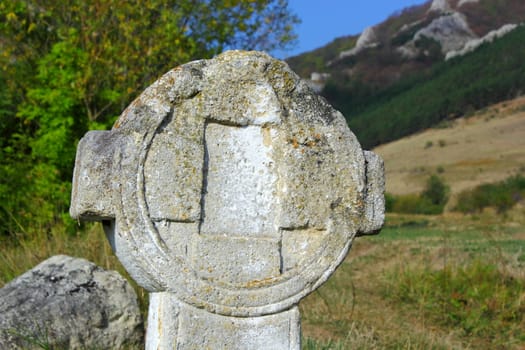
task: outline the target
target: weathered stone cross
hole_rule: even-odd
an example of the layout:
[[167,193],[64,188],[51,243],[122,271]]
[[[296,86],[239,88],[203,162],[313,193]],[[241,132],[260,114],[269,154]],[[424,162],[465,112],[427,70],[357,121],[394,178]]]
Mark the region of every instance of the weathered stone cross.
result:
[[74,176],[71,215],[84,220],[101,220],[114,251],[134,279],[150,293],[146,349],[300,349],[299,301],[327,280],[346,255],[355,236],[379,231],[384,219],[384,179],[382,161],[373,153],[364,151],[345,123],[343,116],[318,96],[283,63],[262,53],[231,51],[210,60],[195,61],[171,70],[143,92],[123,113],[111,131],[90,131],[79,143]]

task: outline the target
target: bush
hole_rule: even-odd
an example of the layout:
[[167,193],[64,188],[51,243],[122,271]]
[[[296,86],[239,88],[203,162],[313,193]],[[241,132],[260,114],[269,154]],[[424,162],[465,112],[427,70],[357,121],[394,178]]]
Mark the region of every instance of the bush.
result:
[[517,175],[497,183],[481,185],[473,189],[461,192],[458,197],[458,201],[454,209],[464,213],[472,213],[481,212],[484,208],[493,207],[497,209],[498,213],[504,213],[525,197],[525,177],[521,175]]
[[385,195],[386,209],[387,212],[392,212],[410,214],[419,214],[434,215],[442,213],[449,197],[449,187],[438,175],[432,175],[427,181],[425,188],[421,194],[396,195],[388,194]]
[[448,200],[449,196],[449,186],[445,183],[443,179],[436,175],[432,175],[426,182],[426,186],[421,196],[428,199],[432,204],[441,208],[441,213]]
[[422,196],[417,194],[399,195],[394,195],[388,194],[386,210],[390,212],[409,214],[416,214],[435,215],[439,214],[443,212],[443,206],[433,204],[428,198]]

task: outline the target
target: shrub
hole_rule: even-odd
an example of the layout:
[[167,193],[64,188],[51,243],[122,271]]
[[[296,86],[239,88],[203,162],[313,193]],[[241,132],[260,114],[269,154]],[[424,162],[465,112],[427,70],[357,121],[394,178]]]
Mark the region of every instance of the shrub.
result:
[[393,212],[394,210],[395,203],[398,197],[394,195],[389,193],[385,193],[385,211],[388,212]]
[[481,185],[473,189],[461,192],[458,197],[458,201],[454,209],[464,213],[470,213],[481,212],[484,208],[491,207],[496,208],[499,213],[504,213],[525,197],[525,177],[521,175],[517,175],[497,183]]
[[449,197],[449,187],[438,175],[431,175],[427,181],[425,188],[421,194],[396,195],[388,194],[385,195],[386,211],[391,212],[410,214],[421,214],[434,215],[442,213]]
[[433,205],[440,207],[442,213],[443,209],[447,202],[449,197],[449,186],[445,183],[443,179],[436,175],[431,175],[429,179],[427,180],[425,189],[421,195],[423,198],[427,198],[431,203]]
[[390,199],[390,203],[387,204],[386,210],[390,212],[409,214],[417,214],[434,215],[442,213],[443,207],[438,205],[432,204],[432,202],[427,198],[417,194],[409,194],[407,195],[389,195]]

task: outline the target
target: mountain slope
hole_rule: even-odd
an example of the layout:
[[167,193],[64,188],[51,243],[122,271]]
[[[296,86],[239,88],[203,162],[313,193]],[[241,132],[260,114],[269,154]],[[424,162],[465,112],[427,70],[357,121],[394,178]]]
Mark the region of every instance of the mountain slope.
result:
[[471,110],[510,98],[525,90],[525,77],[521,66],[524,59],[525,29],[516,25],[525,21],[525,2],[521,0],[434,0],[418,6],[411,7],[393,15],[383,22],[367,29],[359,36],[340,38],[324,47],[288,60],[292,68],[305,78],[313,77],[317,80],[312,83],[330,102],[346,116],[349,124],[365,147],[370,147],[402,137],[440,122],[444,119],[461,116]]
[[451,121],[446,128],[430,129],[377,147],[373,151],[382,156],[385,162],[387,192],[397,194],[419,193],[424,188],[425,182],[431,174],[440,174],[450,186],[453,195],[481,184],[499,181],[518,173],[525,173],[525,97],[516,99],[493,105],[476,113],[472,116]]
[[[346,99],[334,99],[335,106],[340,109],[347,118],[349,124],[365,147],[371,147],[397,139],[447,120],[463,116],[470,112],[498,102],[518,96],[525,91],[525,27],[520,27],[511,33],[490,44],[486,44],[473,53],[434,65],[430,70],[420,74],[414,74],[410,77],[398,82],[368,98],[365,107],[360,110],[358,106],[349,105]],[[332,92],[326,90],[327,96]]]

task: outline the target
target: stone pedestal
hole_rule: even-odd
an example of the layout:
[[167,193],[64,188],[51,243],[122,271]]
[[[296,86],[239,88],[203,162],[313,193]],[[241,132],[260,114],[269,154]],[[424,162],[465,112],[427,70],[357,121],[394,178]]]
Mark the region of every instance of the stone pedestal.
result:
[[384,181],[382,160],[373,153],[364,151],[348,128],[343,116],[317,95],[283,63],[262,53],[233,51],[222,54],[214,59],[192,62],[168,72],[139,96],[122,114],[112,130],[89,132],[79,143],[73,183],[71,214],[74,218],[102,221],[113,249],[132,277],[151,293],[147,349],[200,349],[208,347],[215,349],[300,349],[299,317],[296,305],[302,298],[322,284],[342,261],[356,236],[379,231],[384,219]]
[[146,350],[159,349],[220,349],[243,350],[259,349],[280,350],[300,349],[300,315],[297,307],[281,312],[265,316],[253,317],[233,317],[210,313],[204,310],[193,307],[182,302],[172,293],[151,293],[150,298]]

